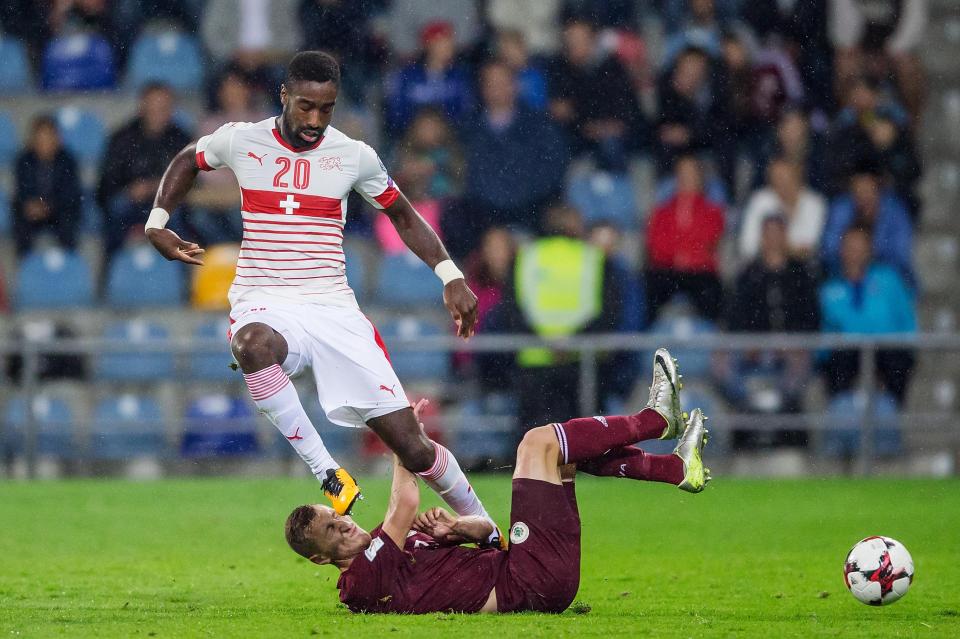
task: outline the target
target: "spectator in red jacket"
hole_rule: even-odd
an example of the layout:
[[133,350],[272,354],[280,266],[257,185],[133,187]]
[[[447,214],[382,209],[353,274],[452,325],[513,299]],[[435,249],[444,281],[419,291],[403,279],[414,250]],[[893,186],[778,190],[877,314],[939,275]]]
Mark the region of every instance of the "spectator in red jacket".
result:
[[673,197],[655,210],[649,220],[647,236],[647,295],[651,318],[655,318],[659,308],[677,293],[684,293],[705,318],[716,319],[720,310],[722,287],[718,272],[718,249],[724,228],[724,212],[721,206],[707,199],[703,190],[704,178],[700,162],[694,155],[682,155],[676,160],[674,169],[678,190]]

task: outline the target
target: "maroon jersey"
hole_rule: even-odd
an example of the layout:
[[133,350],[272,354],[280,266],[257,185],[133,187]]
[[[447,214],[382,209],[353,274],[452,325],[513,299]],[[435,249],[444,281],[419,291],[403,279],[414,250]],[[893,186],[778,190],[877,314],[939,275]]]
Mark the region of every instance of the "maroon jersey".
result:
[[508,553],[495,550],[483,550],[458,546],[441,546],[428,536],[410,531],[401,550],[383,530],[380,525],[371,532],[371,544],[340,576],[337,586],[340,591],[340,600],[353,612],[387,613],[392,612],[420,614],[434,612],[477,612],[482,608],[494,587]]

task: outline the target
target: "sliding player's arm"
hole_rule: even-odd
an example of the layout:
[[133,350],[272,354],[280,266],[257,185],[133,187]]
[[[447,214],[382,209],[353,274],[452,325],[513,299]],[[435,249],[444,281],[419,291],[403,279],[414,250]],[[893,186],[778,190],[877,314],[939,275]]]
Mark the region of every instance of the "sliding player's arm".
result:
[[383,522],[382,529],[395,543],[398,548],[403,548],[408,534],[412,527],[420,504],[420,494],[417,476],[402,466],[398,458],[394,455],[394,471],[389,505]]
[[[179,152],[167,167],[161,180],[154,202],[154,210],[163,209],[167,216],[181,204],[192,187],[199,171],[196,161],[196,143],[191,143]],[[198,244],[185,241],[170,229],[156,227],[149,222],[145,232],[148,239],[162,256],[170,260],[178,260],[189,264],[202,265],[202,261],[197,256],[202,255],[204,251]],[[151,223],[157,214],[151,212]],[[162,225],[167,222],[161,217]]]

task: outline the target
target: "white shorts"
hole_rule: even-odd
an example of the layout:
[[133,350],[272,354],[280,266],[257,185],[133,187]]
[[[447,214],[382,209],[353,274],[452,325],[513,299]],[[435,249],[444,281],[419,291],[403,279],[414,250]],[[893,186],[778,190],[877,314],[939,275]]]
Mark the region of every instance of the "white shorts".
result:
[[230,311],[231,338],[243,327],[252,323],[263,323],[282,334],[288,344],[288,355],[281,368],[291,377],[296,377],[308,367],[312,369],[321,406],[330,422],[349,427],[362,427],[369,420],[408,407],[409,403],[389,360],[388,354],[376,329],[361,311],[354,307],[313,304],[288,304],[271,301],[237,305]]

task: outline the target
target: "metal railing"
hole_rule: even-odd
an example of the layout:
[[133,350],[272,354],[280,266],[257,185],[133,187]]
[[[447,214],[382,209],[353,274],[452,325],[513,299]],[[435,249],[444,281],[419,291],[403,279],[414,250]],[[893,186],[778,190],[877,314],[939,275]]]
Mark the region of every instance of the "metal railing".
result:
[[[411,339],[396,338],[389,344],[391,351],[428,351],[488,353],[508,353],[539,346],[578,353],[580,414],[594,415],[598,408],[599,386],[598,373],[600,356],[609,352],[651,352],[659,347],[710,352],[855,350],[859,352],[860,370],[858,388],[865,402],[865,408],[856,467],[859,474],[869,474],[874,456],[873,448],[875,424],[871,418],[877,393],[874,363],[878,351],[885,349],[905,349],[917,352],[960,352],[960,334],[935,333],[871,335],[856,334],[740,333],[695,334],[686,337],[643,333],[617,333],[611,334],[583,335],[554,340],[543,340],[531,335],[479,335],[466,342],[453,336],[434,336]],[[110,353],[169,353],[181,359],[200,353],[225,351],[222,339],[184,339],[150,340],[135,343],[99,338],[81,338],[44,341],[0,342],[0,355],[18,354],[22,357],[21,390],[26,404],[24,454],[29,476],[33,476],[36,467],[38,425],[32,401],[40,387],[41,358],[47,355],[77,355],[91,358]],[[725,423],[759,430],[796,425],[798,416],[794,415],[728,415]],[[952,412],[917,415],[918,421],[947,424],[955,416]],[[807,428],[811,425],[808,415],[801,418]]]

